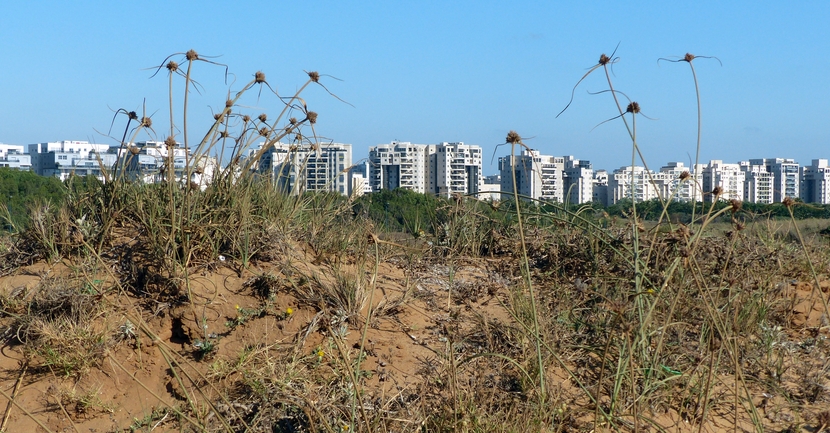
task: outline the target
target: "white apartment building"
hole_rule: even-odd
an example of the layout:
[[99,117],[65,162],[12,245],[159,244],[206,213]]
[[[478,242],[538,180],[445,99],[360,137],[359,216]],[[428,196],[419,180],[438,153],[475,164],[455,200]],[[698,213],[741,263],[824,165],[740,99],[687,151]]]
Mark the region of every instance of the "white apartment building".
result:
[[[502,200],[512,199],[512,195],[514,191],[520,195],[530,199],[564,203],[564,178],[565,158],[543,155],[536,150],[523,149],[521,155],[512,155],[499,158],[499,167],[501,179]],[[515,170],[516,185],[512,184]]]
[[615,204],[623,199],[631,199],[636,202],[641,202],[651,200],[659,197],[664,187],[661,180],[665,176],[650,171],[640,166],[624,166],[615,170],[608,176],[607,197],[607,206]]
[[20,170],[31,170],[32,166],[31,161],[31,156],[25,153],[24,146],[20,145],[12,145],[0,143],[0,167],[10,168]]
[[84,141],[66,141],[38,143],[28,145],[32,168],[37,174],[44,176],[54,176],[63,181],[73,174],[80,176],[93,175],[103,181],[104,177],[103,170],[111,170],[117,160],[117,154],[109,152],[110,146],[105,144],[95,144]]
[[427,191],[447,198],[455,194],[477,194],[481,188],[483,182],[482,171],[482,150],[480,146],[474,145],[467,145],[462,142],[452,143],[443,142],[435,146],[435,153],[428,155],[429,163]]
[[374,193],[384,189],[404,188],[421,193],[428,192],[429,155],[435,151],[435,145],[413,144],[409,142],[392,141],[394,142],[370,147],[369,154],[370,171],[369,176],[369,183]]
[[567,203],[574,204],[581,204],[593,201],[593,189],[594,185],[593,178],[593,169],[590,161],[576,159],[572,156],[564,156],[563,197]]
[[722,189],[719,199],[726,200],[730,200],[734,199],[743,201],[744,197],[744,192],[745,174],[740,165],[736,164],[725,163],[721,160],[711,160],[708,165],[702,169],[702,182],[704,194],[703,201],[710,203],[714,201],[715,196],[711,193],[716,186]]
[[[174,176],[178,181],[183,177],[188,157],[188,152],[177,144],[170,152],[167,145],[163,142],[157,141],[145,141],[129,144],[121,153],[123,164],[125,168],[125,175],[134,180],[140,180],[146,183],[154,183],[162,181],[169,172],[167,168],[168,159],[172,159]],[[117,152],[120,148],[110,148]]]
[[800,197],[799,186],[799,164],[792,159],[778,158],[764,158],[762,159],[750,159],[749,164],[755,166],[760,166],[765,167],[767,172],[773,175],[772,193],[774,202],[779,203],[783,201],[785,197],[796,198]]
[[830,204],[830,165],[828,165],[828,159],[813,159],[811,166],[805,166],[801,168],[801,197],[804,202],[809,203]]
[[608,182],[609,176],[607,171],[603,169],[604,170],[596,170],[593,175],[592,182],[592,200],[594,203],[598,203],[606,207],[608,203]]
[[493,201],[493,202],[501,200],[501,174],[496,174],[483,177],[483,182],[476,197],[480,200]]
[[[700,188],[702,179],[701,170],[704,165],[699,165],[697,170],[693,170],[689,167],[686,167],[683,162],[670,162],[661,168],[658,174],[661,192],[662,197],[673,200],[683,202],[690,202],[693,200],[702,201],[702,192]],[[685,180],[681,180],[682,173],[688,173],[689,177]]]
[[773,189],[774,177],[772,173],[768,172],[764,165],[754,165],[747,161],[738,162],[742,170],[745,174],[744,189],[744,195],[742,200],[748,202],[770,204],[774,202]]
[[[345,195],[349,195],[353,192],[349,172],[352,161],[352,144],[333,143],[314,145],[297,145],[281,143],[276,143],[266,152],[262,156],[258,163],[258,171],[263,174],[268,174],[279,188],[292,194],[300,194],[307,191],[333,191]],[[257,149],[252,149],[251,154],[258,152],[265,143],[260,143]]]

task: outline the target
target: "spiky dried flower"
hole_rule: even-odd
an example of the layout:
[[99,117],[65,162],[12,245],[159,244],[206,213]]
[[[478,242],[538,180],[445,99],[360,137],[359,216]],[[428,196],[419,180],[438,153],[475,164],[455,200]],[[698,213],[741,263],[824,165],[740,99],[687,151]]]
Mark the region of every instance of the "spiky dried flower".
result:
[[129,149],[130,153],[134,155],[136,155],[140,153],[140,149],[136,146],[130,146]]
[[242,119],[244,123],[248,123],[250,120],[250,116],[246,115],[244,115],[243,114]]
[[716,197],[720,196],[723,192],[723,188],[719,186],[716,186],[712,191],[712,195],[716,196]]
[[152,119],[148,117],[144,116],[146,117],[142,117],[141,122],[141,126],[145,128],[151,128],[152,124]]
[[220,134],[220,138],[229,138],[230,135],[229,132],[225,131],[220,131],[219,136]]
[[177,144],[176,140],[171,136],[169,136],[165,139],[164,143],[167,147],[168,149],[171,148],[175,148],[175,147]]
[[788,208],[790,208],[795,205],[795,200],[790,197],[785,197],[783,201],[782,200],[782,204]]
[[730,202],[731,207],[731,211],[733,214],[739,211],[742,207],[742,201],[735,199],[731,199]]
[[289,123],[292,125],[296,125],[298,121],[297,118],[293,117],[289,118]]
[[257,71],[255,74],[255,83],[256,83],[260,84],[265,82],[266,81],[266,77],[263,71]]
[[744,223],[740,221],[736,221],[735,223],[735,227],[736,231],[740,231],[744,230],[745,226],[745,224]]
[[191,49],[192,50],[187,51],[185,55],[185,56],[188,61],[192,61],[200,59],[199,58],[198,54],[195,50]]
[[267,137],[269,132],[267,128],[263,127],[258,131],[261,136],[266,137]]
[[171,60],[167,63],[166,68],[171,72],[176,72],[178,69],[179,68],[179,64],[176,62]]
[[690,53],[686,53],[683,60],[687,62],[691,62],[695,57],[696,56]]
[[632,102],[628,104],[626,111],[627,113],[638,114],[640,111],[640,107],[638,103],[636,102]]
[[513,144],[517,144],[521,142],[522,140],[520,136],[516,131],[512,130],[507,134],[506,141],[508,143]]
[[308,74],[311,81],[315,82],[319,82],[320,75],[319,73],[315,71],[308,72]]
[[218,113],[214,114],[214,120],[218,120],[222,117],[222,113]]
[[135,111],[131,111],[127,113],[129,118],[129,119],[134,120],[138,120],[138,116],[136,112]]
[[227,108],[232,107],[234,103],[231,99],[227,99],[225,103],[225,107]]
[[611,61],[611,58],[606,55],[604,53],[600,55],[599,64],[604,66],[605,65]]
[[310,124],[315,124],[317,121],[318,114],[316,112],[310,111],[308,112],[307,112],[306,116]]
[[688,171],[683,171],[679,176],[679,180],[682,181],[684,181],[690,178],[691,176],[690,172]]
[[263,113],[258,116],[259,121],[265,123],[267,120],[267,115],[264,113]]

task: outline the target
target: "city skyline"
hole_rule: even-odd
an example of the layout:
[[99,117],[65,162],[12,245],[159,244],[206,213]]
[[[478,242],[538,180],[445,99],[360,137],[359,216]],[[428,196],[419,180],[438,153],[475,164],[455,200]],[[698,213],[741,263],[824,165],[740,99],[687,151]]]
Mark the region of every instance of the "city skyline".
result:
[[[640,104],[642,113],[656,120],[638,118],[638,143],[649,165],[662,161],[693,162],[696,145],[697,111],[693,84],[687,63],[656,62],[658,58],[676,58],[688,53],[719,58],[694,60],[701,91],[702,121],[701,162],[715,159],[738,161],[749,148],[756,157],[774,157],[786,150],[787,156],[806,164],[830,143],[830,96],[823,82],[828,60],[820,55],[830,49],[830,4],[819,1],[760,5],[752,2],[641,3],[635,6],[616,3],[471,2],[407,4],[365,3],[360,8],[338,3],[292,4],[246,3],[255,16],[290,17],[306,26],[264,32],[256,26],[227,30],[226,4],[209,2],[199,7],[150,1],[144,7],[96,2],[77,5],[52,2],[39,9],[23,3],[8,3],[0,20],[0,37],[13,42],[0,47],[7,64],[0,90],[6,102],[0,109],[0,135],[9,145],[68,138],[114,144],[109,130],[114,111],[121,108],[153,115],[158,135],[140,140],[163,140],[168,123],[166,77],[149,78],[167,55],[192,49],[228,66],[229,76],[225,85],[224,68],[201,65],[196,72],[203,93],[191,93],[192,132],[199,132],[228,93],[261,69],[279,92],[291,94],[306,80],[305,71],[320,71],[323,83],[347,105],[314,85],[302,96],[319,116],[318,133],[334,142],[355,143],[355,154],[368,154],[368,147],[391,139],[427,143],[465,141],[490,149],[503,142],[508,130],[518,130],[527,145],[546,154],[576,154],[609,169],[630,157],[631,144],[620,121],[602,123],[618,114],[609,94],[590,95],[608,88],[600,69],[577,87],[572,105],[559,118],[555,116],[568,104],[574,85],[603,53],[620,58],[613,67],[614,86]],[[171,17],[188,17],[175,26],[159,24],[158,10]],[[484,155],[484,173],[495,173],[497,164],[492,154]],[[247,108],[273,113],[278,107],[264,104]]]

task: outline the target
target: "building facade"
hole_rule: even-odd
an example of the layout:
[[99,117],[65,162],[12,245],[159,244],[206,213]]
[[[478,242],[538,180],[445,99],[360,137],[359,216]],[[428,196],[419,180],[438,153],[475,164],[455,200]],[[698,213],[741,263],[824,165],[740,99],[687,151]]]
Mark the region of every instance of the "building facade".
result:
[[810,166],[805,166],[801,168],[801,188],[800,192],[802,200],[807,203],[830,204],[830,165],[828,165],[828,159],[814,159]]
[[0,167],[2,167],[14,169],[28,171],[32,169],[31,156],[25,152],[24,146],[20,145],[12,145],[0,143]]
[[[523,149],[521,155],[512,155],[499,158],[499,168],[501,179],[502,200],[511,199],[514,192],[528,199],[564,203],[564,178],[565,158],[539,154],[537,150]],[[514,171],[516,184],[514,186]]]
[[[352,187],[349,173],[352,163],[352,148],[350,144],[334,143],[315,145],[297,145],[281,143],[277,143],[264,153],[258,162],[257,169],[259,173],[269,175],[276,186],[288,193],[299,194],[309,191],[330,191],[348,195],[352,193]],[[259,148],[251,150],[252,154],[258,152],[265,143],[261,143]]]

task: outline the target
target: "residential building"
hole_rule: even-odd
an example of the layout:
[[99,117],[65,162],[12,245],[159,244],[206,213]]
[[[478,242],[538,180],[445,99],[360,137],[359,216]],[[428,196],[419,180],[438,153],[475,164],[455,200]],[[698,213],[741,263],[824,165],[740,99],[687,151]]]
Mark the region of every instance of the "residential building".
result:
[[[541,154],[536,150],[523,149],[521,155],[512,155],[499,158],[499,167],[501,179],[502,200],[511,199],[514,191],[521,196],[528,199],[563,203],[564,199],[564,173],[565,161],[563,157],[557,157]],[[514,171],[516,184],[514,187]]]
[[608,203],[608,182],[609,176],[607,170],[596,170],[593,175],[592,182],[592,200],[594,203],[598,203],[606,207]]
[[110,146],[105,144],[95,144],[84,141],[66,141],[29,144],[29,149],[32,169],[38,174],[45,176],[51,176],[58,177],[61,181],[65,180],[71,175],[85,176],[90,175],[95,176],[101,180],[105,180],[104,171],[111,170],[117,160],[117,154],[109,152]]
[[801,199],[807,203],[830,204],[830,167],[828,164],[828,159],[813,159],[811,166],[805,166],[801,168]]
[[742,161],[738,163],[745,174],[743,201],[754,203],[759,203],[770,204],[774,202],[773,189],[774,178],[773,174],[767,171],[767,167],[763,165],[754,165],[747,161]]
[[31,170],[32,166],[31,161],[31,156],[25,153],[24,146],[20,145],[13,145],[0,143],[0,167],[3,167],[26,171]]
[[370,171],[369,176],[369,183],[373,192],[385,189],[405,188],[420,193],[427,193],[429,187],[428,183],[429,165],[429,155],[435,152],[435,145],[413,144],[409,142],[392,141],[394,142],[370,147],[369,154]]
[[744,184],[746,176],[740,165],[736,164],[725,163],[721,160],[711,160],[709,164],[702,169],[702,187],[704,192],[703,201],[710,203],[714,201],[715,197],[712,192],[716,187],[720,187],[721,191],[718,198],[724,200],[730,200],[734,199],[742,201],[744,198]]
[[772,193],[774,202],[779,203],[783,201],[785,197],[796,198],[800,197],[799,188],[799,164],[792,159],[778,158],[765,158],[763,159],[750,159],[749,164],[765,167],[767,172],[773,175]]
[[572,156],[564,156],[563,190],[563,197],[565,202],[573,204],[581,204],[593,201],[593,169],[590,161],[576,159]]
[[[259,158],[257,170],[261,173],[269,174],[277,187],[292,194],[300,194],[307,191],[333,191],[345,195],[350,195],[352,187],[349,177],[349,171],[352,160],[352,149],[351,144],[332,143],[315,145],[297,145],[281,143],[276,143]],[[252,154],[258,152],[266,143],[260,143],[259,148],[252,150]]]
[[449,197],[455,194],[478,194],[483,181],[482,174],[482,150],[480,146],[474,145],[467,145],[462,142],[452,143],[443,142],[434,146],[434,152],[428,155],[429,164],[427,174],[428,178],[427,187],[428,192],[445,197]]
[[669,162],[659,170],[660,193],[661,197],[682,202],[690,202],[693,200],[702,201],[702,193],[700,189],[701,179],[701,166],[696,170],[686,167],[683,162]]
[[623,199],[629,199],[639,202],[651,200],[659,197],[663,187],[659,181],[659,175],[640,166],[624,166],[615,170],[608,176],[607,199],[607,205],[613,205]]
[[484,176],[482,184],[477,195],[478,200],[493,201],[501,201],[501,174],[494,174],[496,175]]

